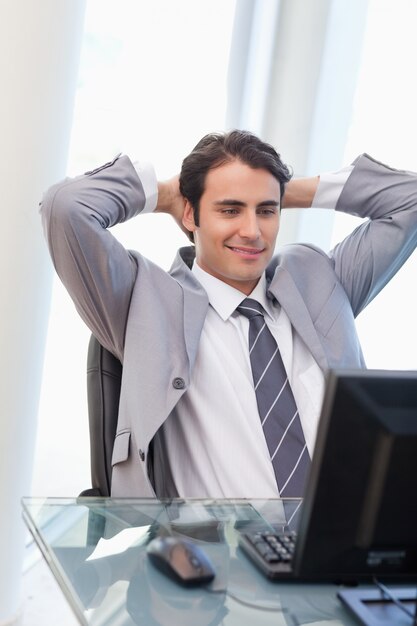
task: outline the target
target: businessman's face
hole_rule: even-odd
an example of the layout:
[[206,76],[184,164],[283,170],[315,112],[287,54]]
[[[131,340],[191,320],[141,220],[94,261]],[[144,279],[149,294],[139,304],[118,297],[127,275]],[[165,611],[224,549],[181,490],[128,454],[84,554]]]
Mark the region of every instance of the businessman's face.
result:
[[195,225],[191,204],[187,202],[183,221],[187,229],[193,232],[196,250],[196,260],[200,267],[210,274],[248,295],[254,288],[272,256],[279,227],[280,214],[279,210],[280,198],[280,185],[271,173],[263,169],[253,169],[237,159],[209,171],[206,177],[204,191],[200,200],[199,215],[199,226]]

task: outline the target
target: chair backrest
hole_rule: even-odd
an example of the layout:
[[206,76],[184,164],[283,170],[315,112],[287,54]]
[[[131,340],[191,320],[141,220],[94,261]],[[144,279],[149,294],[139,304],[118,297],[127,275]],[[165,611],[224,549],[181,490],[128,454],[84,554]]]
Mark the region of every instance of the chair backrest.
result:
[[92,488],[82,492],[81,496],[110,496],[111,486],[112,467],[111,462],[117,426],[122,370],[122,365],[118,359],[101,345],[96,338],[92,335],[89,343],[87,359],[87,394],[90,440],[90,459]]

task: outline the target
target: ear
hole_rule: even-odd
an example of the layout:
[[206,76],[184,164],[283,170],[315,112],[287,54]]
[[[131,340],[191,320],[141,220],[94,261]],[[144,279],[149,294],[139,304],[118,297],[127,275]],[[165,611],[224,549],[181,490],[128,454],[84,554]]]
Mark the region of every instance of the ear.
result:
[[188,200],[186,200],[185,206],[182,219],[182,222],[184,226],[188,231],[193,232],[195,231],[197,227],[194,220],[194,211],[192,206]]

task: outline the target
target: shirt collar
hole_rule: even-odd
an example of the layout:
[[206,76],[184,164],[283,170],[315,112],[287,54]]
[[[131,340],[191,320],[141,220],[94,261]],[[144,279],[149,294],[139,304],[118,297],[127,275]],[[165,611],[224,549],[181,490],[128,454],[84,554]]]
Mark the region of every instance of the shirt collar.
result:
[[225,321],[234,313],[236,309],[246,297],[252,298],[258,301],[263,307],[270,318],[274,320],[274,309],[272,301],[266,296],[266,280],[264,272],[251,294],[247,296],[238,290],[203,270],[194,260],[192,271],[207,293],[210,305],[212,306],[221,318]]

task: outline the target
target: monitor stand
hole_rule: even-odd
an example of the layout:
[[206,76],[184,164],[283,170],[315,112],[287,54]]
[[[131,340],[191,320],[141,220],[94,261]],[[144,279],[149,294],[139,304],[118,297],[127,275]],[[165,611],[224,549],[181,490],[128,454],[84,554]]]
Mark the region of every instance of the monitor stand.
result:
[[365,589],[350,589],[338,592],[338,596],[341,600],[355,616],[364,626],[405,626],[417,626],[417,583],[415,587],[411,587],[391,586],[388,588],[383,585]]

